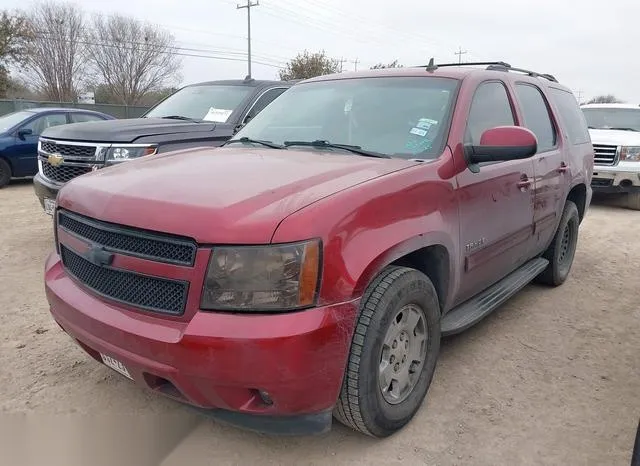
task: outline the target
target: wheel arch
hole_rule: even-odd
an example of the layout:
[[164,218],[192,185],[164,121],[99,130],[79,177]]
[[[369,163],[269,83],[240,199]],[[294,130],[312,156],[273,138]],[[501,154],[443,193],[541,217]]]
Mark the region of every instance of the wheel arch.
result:
[[443,234],[433,234],[426,236],[420,235],[419,237],[410,239],[393,247],[377,256],[363,271],[356,283],[353,294],[362,295],[367,287],[375,278],[381,272],[387,267],[392,265],[413,268],[425,274],[432,282],[436,290],[441,312],[445,309],[449,302],[453,283],[452,271],[455,270],[453,243]]
[[577,206],[580,219],[581,223],[584,218],[586,211],[588,207],[587,202],[587,186],[583,183],[579,183],[571,188],[567,196],[567,201],[571,201]]

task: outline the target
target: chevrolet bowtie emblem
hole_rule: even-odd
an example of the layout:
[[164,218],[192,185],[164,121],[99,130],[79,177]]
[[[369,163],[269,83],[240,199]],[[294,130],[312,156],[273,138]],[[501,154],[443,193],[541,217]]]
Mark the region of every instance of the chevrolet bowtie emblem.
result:
[[49,164],[55,167],[61,165],[64,160],[61,154],[52,154],[50,155],[49,155],[47,160]]

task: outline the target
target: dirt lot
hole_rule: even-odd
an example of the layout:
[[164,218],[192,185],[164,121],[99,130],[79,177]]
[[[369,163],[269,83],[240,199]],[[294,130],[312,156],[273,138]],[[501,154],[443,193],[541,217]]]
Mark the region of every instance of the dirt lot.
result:
[[[0,359],[0,399],[5,421],[11,414],[26,413],[23,433],[50,437],[51,449],[31,449],[31,464],[71,464],[77,460],[85,464],[192,464],[319,465],[323,464],[554,465],[629,465],[634,435],[640,413],[640,293],[638,274],[640,270],[639,213],[601,204],[593,205],[582,229],[579,248],[570,280],[559,290],[530,286],[482,323],[463,334],[444,342],[442,355],[430,393],[417,417],[403,432],[381,442],[362,437],[336,424],[329,435],[312,438],[269,438],[227,427],[200,417],[183,406],[139,390],[122,377],[85,356],[53,322],[48,313],[42,282],[43,262],[52,246],[52,222],[40,209],[29,181],[16,183],[0,191],[0,324],[2,328]],[[133,449],[139,454],[136,460],[114,459]],[[89,434],[113,429],[100,440]]]

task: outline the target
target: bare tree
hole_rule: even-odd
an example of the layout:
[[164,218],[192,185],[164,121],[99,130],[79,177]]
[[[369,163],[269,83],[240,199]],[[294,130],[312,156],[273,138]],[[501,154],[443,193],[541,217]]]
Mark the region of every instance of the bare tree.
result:
[[399,64],[397,59],[392,62],[388,64],[380,63],[376,64],[369,69],[375,70],[376,69],[397,68],[401,68],[404,66],[400,64]]
[[30,35],[30,43],[24,63],[26,72],[26,79],[35,89],[43,94],[48,99],[58,101],[73,101],[76,97],[81,82],[86,72],[87,57],[86,50],[84,17],[82,11],[75,5],[71,3],[59,3],[47,2],[38,4],[28,13],[27,18]]
[[588,102],[588,104],[609,103],[620,103],[624,102],[613,95],[609,94],[607,95],[603,95],[597,96],[592,99]]
[[135,105],[148,93],[158,91],[177,80],[181,64],[176,52],[175,39],[169,32],[156,26],[144,23],[135,19],[116,14],[109,16],[96,16],[93,21],[93,26],[88,36],[91,60],[99,79],[110,94],[124,104]]

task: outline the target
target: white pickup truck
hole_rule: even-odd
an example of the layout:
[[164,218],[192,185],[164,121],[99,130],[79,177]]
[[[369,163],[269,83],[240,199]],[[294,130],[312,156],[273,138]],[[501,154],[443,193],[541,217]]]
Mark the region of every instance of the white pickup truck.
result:
[[594,192],[626,194],[627,204],[630,209],[640,210],[640,106],[625,104],[586,104],[581,107],[587,121],[595,154],[592,187]]

